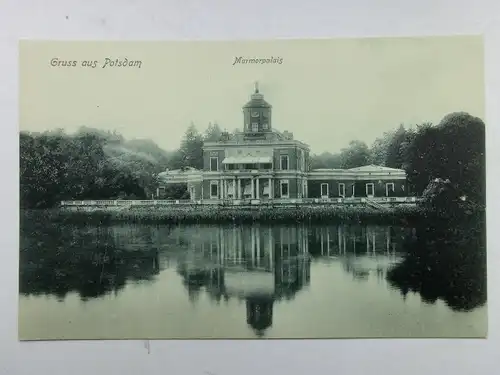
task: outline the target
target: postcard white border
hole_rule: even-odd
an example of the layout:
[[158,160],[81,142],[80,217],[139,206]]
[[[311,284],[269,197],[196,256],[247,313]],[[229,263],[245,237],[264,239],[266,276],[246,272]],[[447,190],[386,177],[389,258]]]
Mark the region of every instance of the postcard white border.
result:
[[[497,374],[500,367],[498,351],[499,326],[495,317],[499,315],[500,272],[493,266],[500,264],[499,247],[494,238],[500,223],[500,201],[497,197],[500,168],[500,78],[500,1],[432,0],[409,1],[393,0],[338,1],[334,0],[254,0],[250,1],[194,0],[173,1],[119,0],[5,0],[0,2],[0,124],[2,131],[0,138],[0,160],[3,177],[0,186],[2,209],[0,231],[2,258],[0,277],[0,300],[2,304],[0,323],[0,374],[135,374],[141,372],[152,374],[210,374],[215,375],[269,373],[305,374],[309,373],[360,374],[372,373],[395,374]],[[141,341],[99,342],[55,342],[21,343],[17,341],[18,225],[17,48],[18,38],[55,39],[134,39],[138,40],[189,39],[257,39],[281,38],[444,35],[451,34],[484,34],[486,46],[487,126],[488,250],[489,340],[330,340],[300,341],[152,341],[147,345]]]

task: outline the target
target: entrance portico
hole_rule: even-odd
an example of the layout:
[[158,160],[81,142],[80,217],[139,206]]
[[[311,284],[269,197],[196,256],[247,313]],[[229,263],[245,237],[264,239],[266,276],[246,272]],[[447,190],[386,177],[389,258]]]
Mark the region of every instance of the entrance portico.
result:
[[273,191],[272,187],[273,183],[273,178],[269,176],[236,176],[222,176],[220,180],[221,186],[221,199],[272,199],[273,195]]

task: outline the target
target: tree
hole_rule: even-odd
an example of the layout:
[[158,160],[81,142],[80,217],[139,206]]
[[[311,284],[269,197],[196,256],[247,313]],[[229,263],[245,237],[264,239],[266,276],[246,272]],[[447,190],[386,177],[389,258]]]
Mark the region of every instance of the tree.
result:
[[328,152],[324,152],[319,155],[312,155],[310,161],[311,169],[337,169],[341,168],[340,154],[333,154]]
[[461,202],[460,195],[456,188],[449,180],[445,180],[437,178],[429,182],[429,183],[422,193],[422,200],[419,205],[434,212],[441,213],[450,213],[454,212]]
[[372,145],[370,149],[370,155],[369,162],[376,165],[385,166],[387,155],[388,148],[394,133],[393,131],[389,132],[386,132],[380,137],[375,140]]
[[[151,175],[150,171],[154,169],[152,160],[132,152],[128,153],[125,148],[116,146],[117,139],[111,139],[101,132],[93,133],[89,128],[84,128],[71,137],[63,132],[48,132],[40,134],[20,133],[20,203],[22,208],[37,208],[50,207],[58,204],[61,200],[82,199],[106,199],[120,197],[129,197],[144,198],[147,194],[147,190],[152,188]],[[110,153],[110,146],[116,153]]]
[[221,138],[222,132],[222,131],[217,123],[209,123],[208,127],[205,132],[203,139],[206,142],[212,142],[217,141]]
[[392,135],[387,145],[385,161],[384,165],[391,168],[401,168],[404,163],[402,152],[402,145],[406,138],[406,131],[403,125],[400,126]]
[[359,141],[351,141],[347,148],[342,149],[340,156],[340,161],[341,167],[346,169],[363,166],[369,164],[370,153],[368,147],[365,142]]
[[183,139],[181,143],[180,152],[182,163],[182,167],[192,167],[198,169],[203,169],[203,154],[202,150],[203,144],[203,137],[198,131],[193,123],[191,123],[187,130]]
[[467,113],[459,112],[446,115],[437,126],[425,124],[417,128],[416,134],[408,137],[411,141],[404,146],[404,165],[408,175],[409,182],[417,194],[422,194],[430,181],[436,178],[448,179],[453,183],[460,195],[466,195],[467,199],[484,206],[485,202],[485,126],[482,120]]
[[457,112],[446,115],[438,125],[437,128],[441,136],[441,142],[447,146],[442,155],[442,165],[441,169],[443,176],[458,184],[461,193],[467,196],[468,200],[472,200],[483,205],[485,204],[485,187],[486,171],[485,166],[486,162],[485,155],[485,125],[482,120],[467,113],[463,112]]

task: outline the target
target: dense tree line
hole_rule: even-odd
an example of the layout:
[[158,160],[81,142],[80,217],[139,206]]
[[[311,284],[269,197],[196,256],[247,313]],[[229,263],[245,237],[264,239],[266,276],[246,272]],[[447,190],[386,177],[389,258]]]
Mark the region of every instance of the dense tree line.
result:
[[[157,186],[156,175],[164,170],[191,167],[202,169],[203,165],[202,148],[203,142],[218,140],[223,132],[218,124],[210,123],[204,132],[200,132],[193,123],[189,125],[178,149],[171,152],[163,150],[150,140],[127,140],[115,132],[106,132],[83,127],[75,134],[69,135],[60,130],[37,134],[20,132],[20,194],[22,207],[50,207],[65,199],[114,199],[149,198]],[[351,168],[369,164],[405,169],[408,175],[409,184],[414,194],[422,194],[431,180],[438,178],[449,180],[460,195],[467,196],[469,200],[483,204],[485,199],[485,125],[481,119],[462,112],[447,115],[438,125],[426,123],[407,128],[402,125],[376,139],[370,147],[366,143],[356,140],[352,141],[338,153],[327,152],[311,156],[310,168]],[[172,194],[179,199],[186,194],[185,188],[172,187]]]
[[[168,152],[160,148],[154,141],[143,139],[125,140],[120,134],[86,127],[82,127],[74,134],[68,134],[61,130],[36,133],[20,132],[20,203],[22,208],[42,208],[56,206],[61,200],[86,199],[146,199],[156,192],[157,182],[156,177],[159,172],[191,166],[198,168],[202,168],[202,145],[205,140],[216,140],[222,132],[217,124],[210,124],[202,136],[192,123],[188,128],[178,150]],[[181,196],[186,193],[184,187],[179,191],[173,193]]]
[[361,141],[353,141],[338,154],[325,153],[312,156],[311,168],[351,168],[367,164],[372,164],[403,169],[407,172],[409,185],[413,194],[421,195],[430,182],[438,178],[449,181],[460,196],[466,197],[468,201],[485,205],[485,124],[481,119],[462,112],[446,115],[439,124],[424,123],[408,128],[401,125],[393,131],[385,133],[374,141],[370,148]]

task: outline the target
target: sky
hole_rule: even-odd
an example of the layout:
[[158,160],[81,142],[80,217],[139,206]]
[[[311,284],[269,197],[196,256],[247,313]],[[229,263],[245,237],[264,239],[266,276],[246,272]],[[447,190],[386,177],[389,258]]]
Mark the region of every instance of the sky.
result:
[[[59,128],[72,132],[83,126],[119,131],[126,139],[141,138],[153,139],[163,149],[172,150],[178,147],[187,127],[192,121],[201,132],[213,121],[229,131],[243,128],[242,106],[250,99],[256,80],[266,100],[273,106],[272,119],[273,129],[291,131],[295,138],[308,144],[314,153],[339,151],[355,138],[370,144],[385,132],[404,124],[408,126],[426,122],[438,123],[449,112],[465,111],[484,120],[485,102],[483,38],[476,36],[447,37],[330,39],[255,41],[182,41],[177,42],[117,41],[21,41],[19,52],[20,105],[19,120],[20,130],[37,132]],[[232,64],[238,57],[282,59],[282,64]],[[141,61],[140,67],[102,67],[106,59]],[[51,60],[55,58],[64,61],[76,61],[76,66],[51,66]],[[95,68],[82,66],[82,61],[98,61]]]

